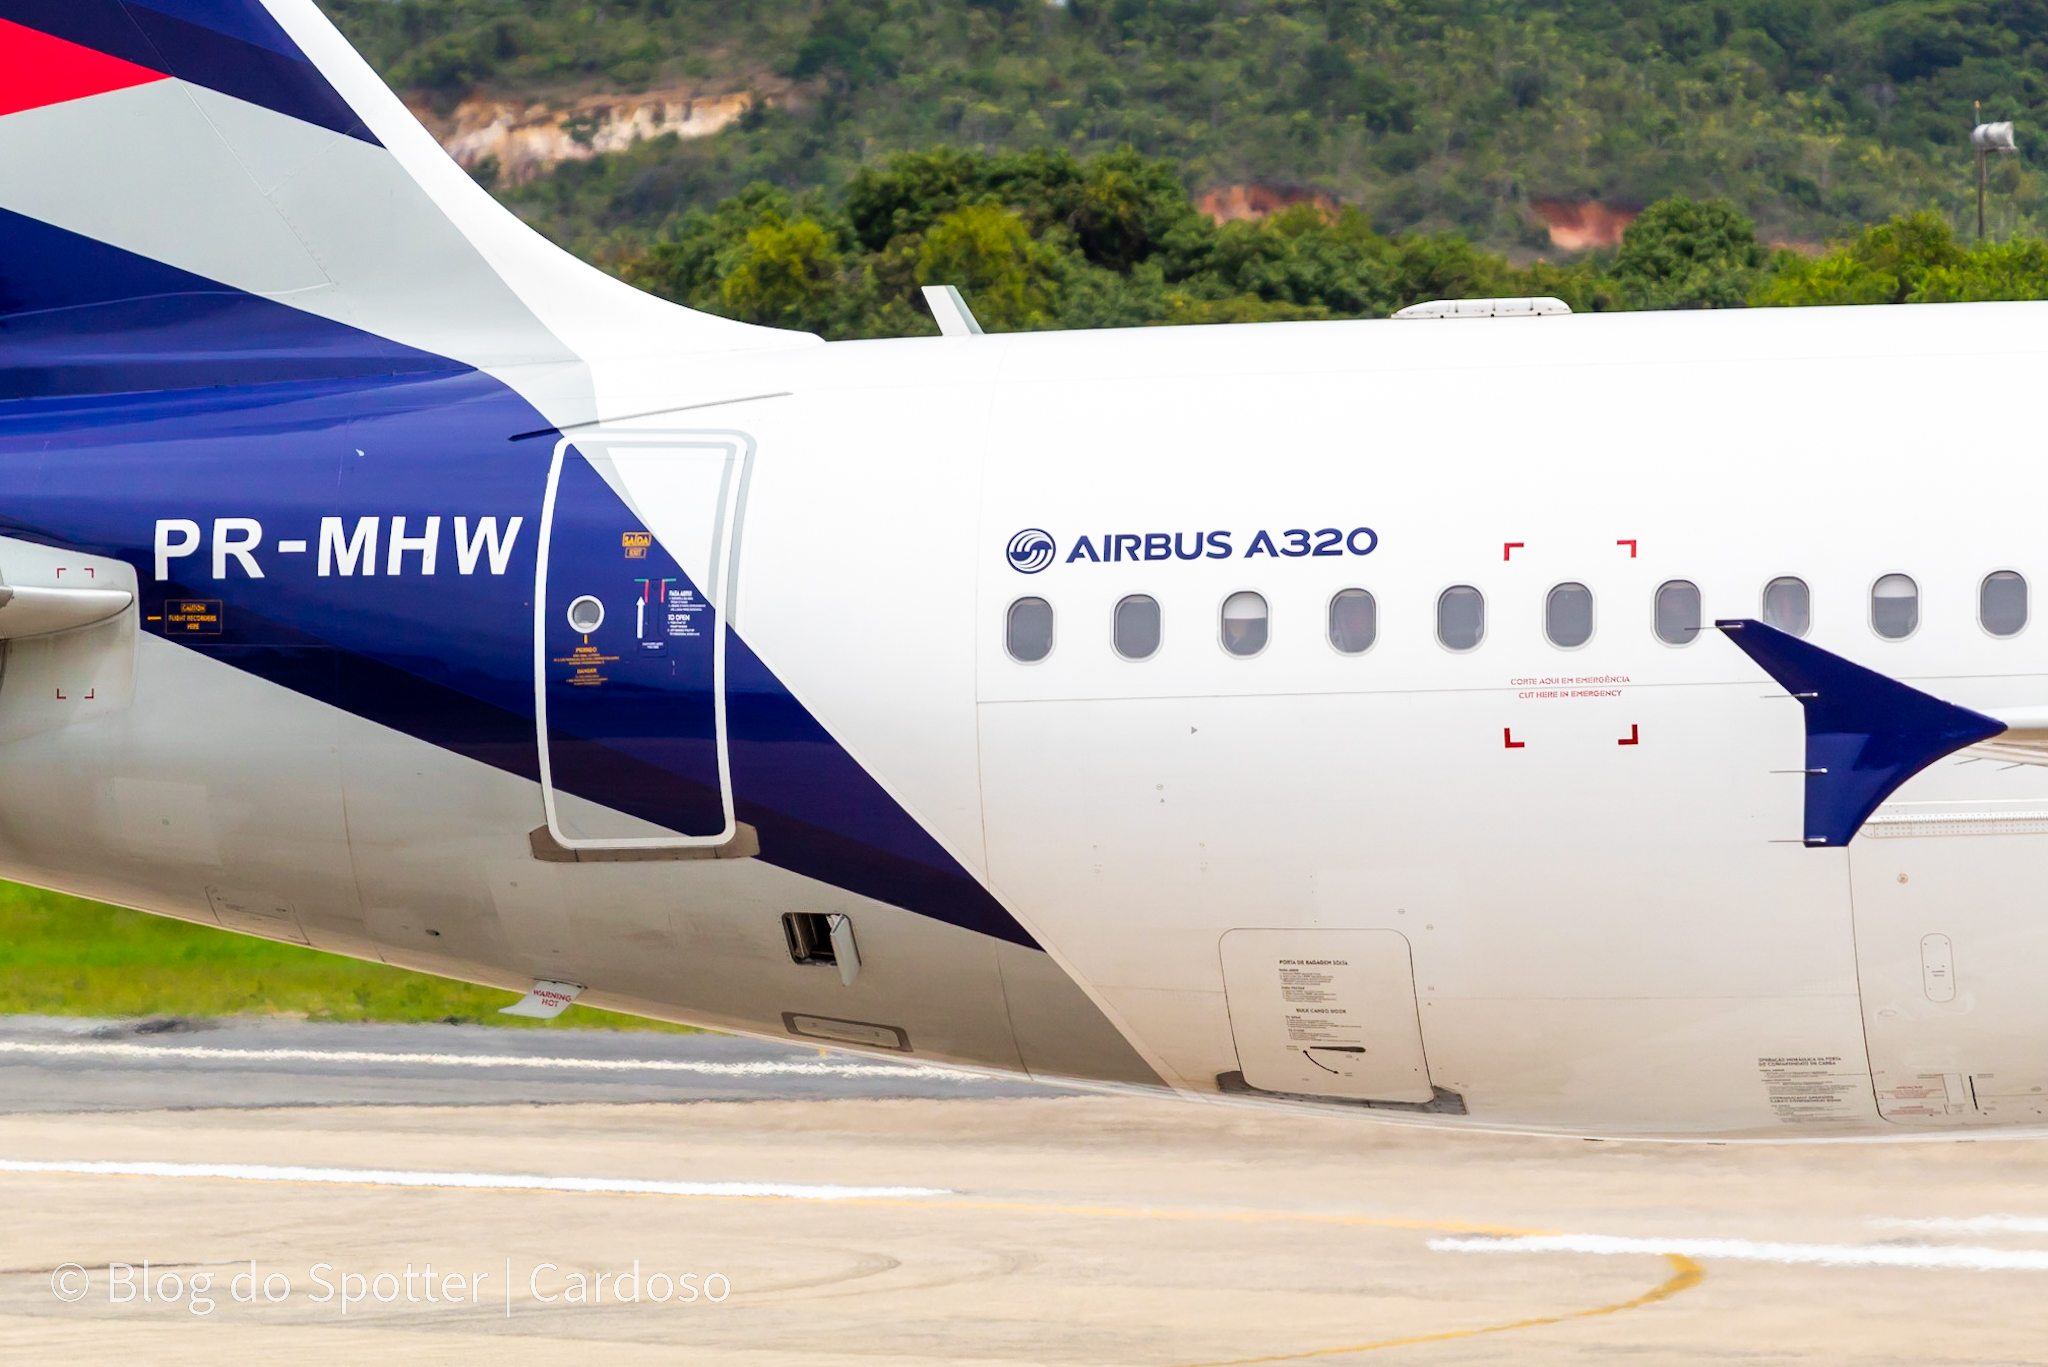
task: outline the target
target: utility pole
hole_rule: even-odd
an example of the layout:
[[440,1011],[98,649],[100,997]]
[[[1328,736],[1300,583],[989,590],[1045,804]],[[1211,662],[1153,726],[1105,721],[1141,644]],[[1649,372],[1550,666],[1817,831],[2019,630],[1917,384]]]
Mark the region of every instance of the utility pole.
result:
[[1981,101],[1973,101],[1973,145],[1976,151],[1977,189],[1977,237],[1980,244],[1986,236],[1985,215],[1985,198],[1987,171],[1985,150],[1978,144],[1975,129],[1981,127]]
[[[1980,243],[1986,238],[1985,205],[1988,154],[1992,152],[2016,153],[2012,122],[1986,123],[1976,122],[1970,137],[1975,155],[1977,178],[1977,238]],[[1974,118],[1981,119],[1981,101],[1973,101]]]

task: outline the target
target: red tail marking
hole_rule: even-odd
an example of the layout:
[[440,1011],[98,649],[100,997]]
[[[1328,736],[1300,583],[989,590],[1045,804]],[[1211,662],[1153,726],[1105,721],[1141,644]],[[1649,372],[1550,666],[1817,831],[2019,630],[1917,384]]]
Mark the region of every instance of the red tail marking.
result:
[[1617,740],[1617,744],[1623,746],[1639,745],[1639,724],[1632,724],[1630,737]]
[[0,19],[0,116],[166,79],[164,74],[4,19]]
[[1503,728],[1505,748],[1525,748],[1526,743],[1515,741],[1512,737],[1512,728]]

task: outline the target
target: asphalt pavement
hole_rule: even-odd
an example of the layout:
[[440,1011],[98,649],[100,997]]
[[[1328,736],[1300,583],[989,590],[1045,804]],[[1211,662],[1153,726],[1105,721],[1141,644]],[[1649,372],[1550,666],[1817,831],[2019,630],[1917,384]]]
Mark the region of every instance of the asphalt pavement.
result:
[[35,1016],[0,1017],[0,1114],[362,1105],[468,1105],[917,1098],[950,1099],[1058,1096],[1064,1089],[903,1060],[875,1059],[818,1048],[705,1033],[514,1029],[462,1024],[329,1024],[262,1018],[109,1020]]

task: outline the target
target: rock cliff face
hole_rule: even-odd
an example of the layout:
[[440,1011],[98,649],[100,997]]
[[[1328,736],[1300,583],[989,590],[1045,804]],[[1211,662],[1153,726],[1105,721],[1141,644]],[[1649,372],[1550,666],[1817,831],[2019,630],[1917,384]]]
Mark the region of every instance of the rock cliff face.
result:
[[1529,209],[1547,226],[1552,244],[1566,251],[1579,251],[1591,248],[1611,248],[1618,245],[1624,232],[1641,211],[1633,206],[1613,206],[1590,200],[1535,199],[1529,202]]
[[1233,184],[1209,188],[1196,198],[1196,209],[1220,224],[1234,221],[1262,219],[1283,209],[1302,203],[1314,204],[1326,214],[1334,215],[1338,210],[1338,202],[1328,194],[1303,188],[1254,184]]
[[446,116],[418,104],[412,110],[461,166],[473,170],[495,158],[499,183],[521,184],[553,165],[625,149],[636,141],[672,133],[684,138],[710,136],[742,116],[759,96],[747,92],[707,95],[671,89],[627,96],[594,96],[566,102],[496,100],[478,97],[467,98]]

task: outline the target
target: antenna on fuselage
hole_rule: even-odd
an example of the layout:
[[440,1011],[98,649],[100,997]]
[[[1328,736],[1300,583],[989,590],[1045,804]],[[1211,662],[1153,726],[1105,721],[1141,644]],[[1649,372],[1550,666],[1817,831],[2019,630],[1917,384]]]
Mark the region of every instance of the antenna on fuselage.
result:
[[923,286],[922,293],[940,329],[942,336],[951,337],[984,335],[984,331],[956,286],[940,286]]

